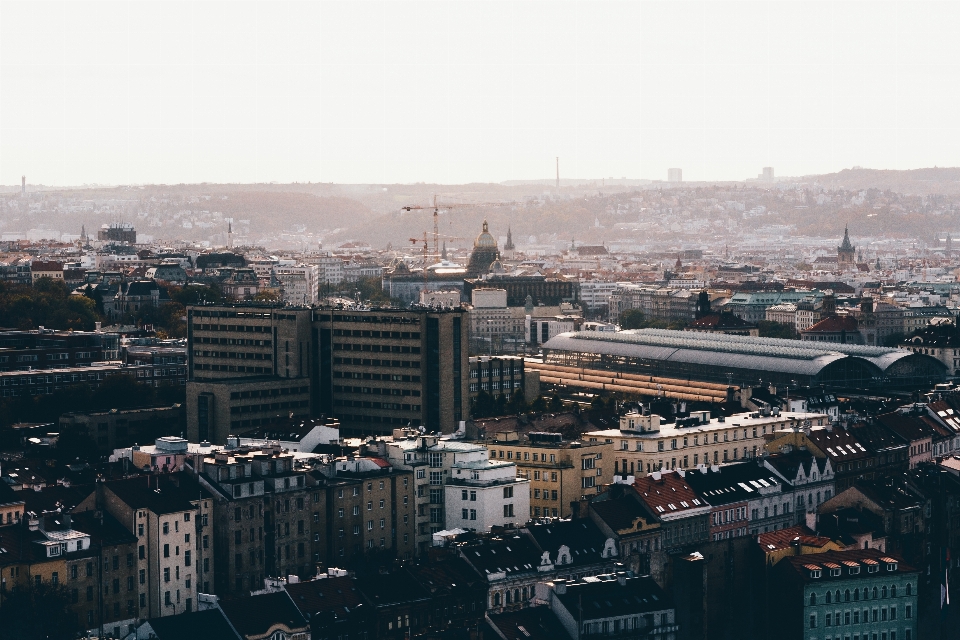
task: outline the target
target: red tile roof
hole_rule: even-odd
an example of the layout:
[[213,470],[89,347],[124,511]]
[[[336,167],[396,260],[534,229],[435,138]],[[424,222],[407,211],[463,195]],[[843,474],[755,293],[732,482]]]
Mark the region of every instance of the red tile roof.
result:
[[799,537],[801,545],[811,547],[823,547],[831,541],[829,537],[818,536],[804,524],[758,535],[757,542],[764,553],[791,548],[794,540]]
[[709,508],[709,505],[702,501],[689,485],[679,471],[664,471],[652,473],[642,478],[635,480],[634,485],[640,497],[653,513],[662,518],[700,508]]
[[837,333],[841,331],[854,332],[858,332],[858,322],[856,318],[851,316],[829,316],[807,329],[804,333]]

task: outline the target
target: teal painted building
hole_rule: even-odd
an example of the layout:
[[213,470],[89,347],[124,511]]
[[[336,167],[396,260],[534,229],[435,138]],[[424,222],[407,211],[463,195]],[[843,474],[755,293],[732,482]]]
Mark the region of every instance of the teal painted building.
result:
[[787,640],[917,640],[918,588],[919,571],[907,565],[899,558],[874,549],[858,550],[784,557],[774,568],[775,602],[766,628],[778,630],[777,635]]

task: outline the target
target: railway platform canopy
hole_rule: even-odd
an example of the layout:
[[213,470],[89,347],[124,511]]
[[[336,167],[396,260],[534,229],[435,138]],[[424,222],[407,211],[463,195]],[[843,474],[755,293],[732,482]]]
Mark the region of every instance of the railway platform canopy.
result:
[[853,390],[905,390],[926,389],[946,379],[946,367],[934,357],[901,349],[834,343],[827,344],[784,339],[651,329],[611,332],[577,331],[556,335],[542,345],[545,363],[552,364],[742,386],[768,384]]

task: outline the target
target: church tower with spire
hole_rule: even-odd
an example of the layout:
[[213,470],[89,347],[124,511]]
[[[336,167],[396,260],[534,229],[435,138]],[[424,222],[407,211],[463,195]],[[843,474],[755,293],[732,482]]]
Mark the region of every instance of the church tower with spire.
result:
[[841,244],[837,249],[837,262],[840,270],[852,270],[856,269],[856,249],[852,244],[849,237],[848,228],[845,227],[844,237]]
[[503,248],[503,253],[504,257],[509,258],[513,258],[515,251],[515,247],[514,243],[512,239],[512,230],[508,225],[508,230],[507,234],[506,241]]

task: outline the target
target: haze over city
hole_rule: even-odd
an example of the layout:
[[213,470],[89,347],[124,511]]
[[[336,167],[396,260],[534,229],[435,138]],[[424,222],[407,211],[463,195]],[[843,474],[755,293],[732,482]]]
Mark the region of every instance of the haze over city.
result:
[[296,182],[377,183],[425,182],[454,184],[552,178],[557,155],[564,178],[664,179],[669,167],[683,167],[685,180],[743,180],[772,165],[782,177],[821,174],[858,166],[887,170],[959,165],[960,131],[954,118],[960,90],[954,80],[959,46],[951,34],[960,14],[957,3],[776,2],[184,2],[4,2],[0,7],[0,184],[16,184],[21,173],[44,185]]
[[960,203],[960,3],[607,1],[0,2],[0,640],[956,640],[960,621]]

